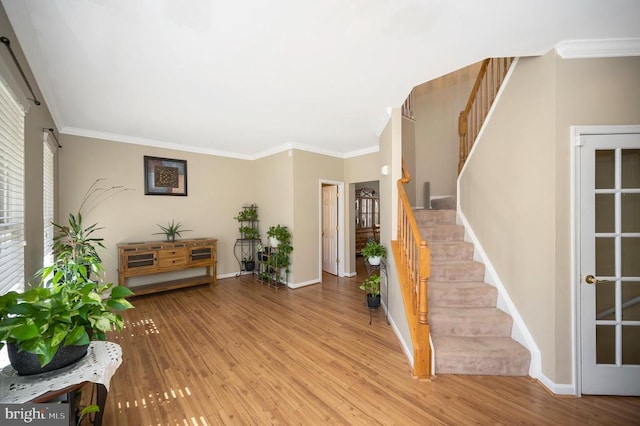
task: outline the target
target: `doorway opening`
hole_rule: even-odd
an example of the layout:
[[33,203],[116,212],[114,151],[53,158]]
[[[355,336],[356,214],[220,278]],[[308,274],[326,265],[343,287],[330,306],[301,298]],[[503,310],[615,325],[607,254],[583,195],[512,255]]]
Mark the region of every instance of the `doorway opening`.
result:
[[323,271],[341,277],[345,276],[344,256],[345,252],[344,235],[344,183],[334,181],[320,180],[320,215],[319,219],[320,225],[319,229],[320,235],[320,265],[319,276],[321,282]]

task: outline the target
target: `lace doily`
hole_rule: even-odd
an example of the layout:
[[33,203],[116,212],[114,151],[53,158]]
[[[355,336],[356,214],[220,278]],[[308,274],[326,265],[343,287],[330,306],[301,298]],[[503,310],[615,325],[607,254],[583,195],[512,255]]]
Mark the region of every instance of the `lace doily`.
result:
[[122,362],[122,353],[121,348],[117,343],[102,341],[94,341],[89,344],[87,355],[77,362],[65,368],[37,375],[23,376],[18,375],[11,365],[6,365],[0,372],[0,403],[25,403],[49,391],[62,389],[86,381],[103,385],[108,389],[111,378]]

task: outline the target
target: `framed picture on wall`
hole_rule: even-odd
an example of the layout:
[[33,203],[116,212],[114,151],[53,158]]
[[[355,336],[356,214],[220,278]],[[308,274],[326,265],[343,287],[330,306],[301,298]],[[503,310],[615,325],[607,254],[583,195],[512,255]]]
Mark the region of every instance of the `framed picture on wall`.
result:
[[148,156],[144,156],[145,195],[158,195],[187,196],[187,164],[186,160],[172,159]]

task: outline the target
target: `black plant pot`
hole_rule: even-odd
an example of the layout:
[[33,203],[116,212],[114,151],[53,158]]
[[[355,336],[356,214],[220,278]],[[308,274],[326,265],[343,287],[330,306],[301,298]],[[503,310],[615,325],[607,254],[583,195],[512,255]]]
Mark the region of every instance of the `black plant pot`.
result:
[[243,262],[244,266],[244,270],[247,271],[253,271],[255,268],[255,261],[245,261]]
[[12,366],[19,375],[30,375],[39,374],[63,368],[68,366],[76,362],[85,356],[89,345],[82,345],[78,346],[74,345],[64,346],[61,345],[51,361],[43,367],[41,367],[37,355],[24,351],[19,351],[16,343],[7,343],[9,360]]
[[379,308],[380,304],[381,297],[380,294],[376,295],[367,294],[367,306],[372,309],[376,309]]

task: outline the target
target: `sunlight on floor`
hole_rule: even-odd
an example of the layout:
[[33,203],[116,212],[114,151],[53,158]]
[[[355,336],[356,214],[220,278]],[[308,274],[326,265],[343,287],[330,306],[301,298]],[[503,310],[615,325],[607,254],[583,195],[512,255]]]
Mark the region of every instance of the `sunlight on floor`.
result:
[[153,334],[160,334],[158,329],[153,319],[150,318],[137,321],[131,321],[125,320],[124,323],[123,332],[120,334],[114,334],[113,340],[117,340],[132,337],[140,337]]
[[[193,396],[189,387],[170,389],[166,391],[153,393],[149,393],[147,397],[130,401],[116,401],[117,410],[121,413],[129,409],[148,408],[155,404],[157,405],[171,402],[180,398],[185,398]],[[166,426],[170,425],[199,426],[209,426],[204,416],[179,419],[174,419],[168,422],[163,419],[163,423],[149,424],[149,426]]]

